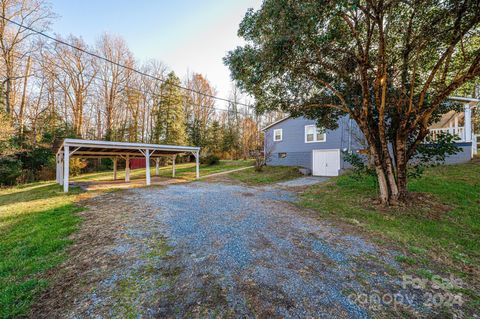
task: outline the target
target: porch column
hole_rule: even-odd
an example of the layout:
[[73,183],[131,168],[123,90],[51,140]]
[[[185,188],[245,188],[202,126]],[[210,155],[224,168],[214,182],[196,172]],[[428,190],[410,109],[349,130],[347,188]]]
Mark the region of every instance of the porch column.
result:
[[196,179],[199,179],[200,175],[199,168],[199,151],[195,152],[197,153],[194,153],[196,160]]
[[176,162],[176,156],[177,155],[173,156],[172,165],[172,177],[175,177],[176,171],[175,160]]
[[130,182],[130,159],[129,155],[126,155],[125,173],[125,182]]
[[464,136],[460,136],[458,126],[459,128],[458,123],[458,113],[455,113],[454,120],[454,135],[463,140]]
[[64,192],[67,193],[69,189],[69,158],[70,154],[69,147],[68,145],[66,146],[64,146],[64,162],[63,166],[64,170],[63,177],[63,184]]
[[464,141],[467,142],[472,142],[472,115],[470,105],[469,103],[465,103],[464,106]]
[[117,163],[118,161],[116,156],[113,160],[113,180],[115,181],[117,178]]
[[155,160],[156,168],[156,176],[159,176],[159,160],[158,156]]
[[146,173],[146,184],[147,186],[151,185],[150,167],[150,152],[147,148],[147,150],[145,150],[145,155]]

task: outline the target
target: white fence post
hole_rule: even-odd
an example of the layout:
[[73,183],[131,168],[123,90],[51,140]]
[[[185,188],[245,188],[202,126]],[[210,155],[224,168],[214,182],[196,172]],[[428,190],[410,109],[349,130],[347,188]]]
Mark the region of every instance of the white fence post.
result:
[[176,162],[175,164],[176,159],[176,155],[173,156],[172,167],[172,177],[175,177],[176,171]]

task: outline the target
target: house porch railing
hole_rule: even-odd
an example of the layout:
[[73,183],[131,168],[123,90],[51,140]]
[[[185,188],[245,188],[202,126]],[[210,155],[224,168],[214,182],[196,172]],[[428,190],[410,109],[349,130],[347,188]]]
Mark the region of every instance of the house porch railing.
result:
[[463,142],[466,140],[465,137],[465,131],[464,127],[451,127],[447,128],[436,128],[430,129],[430,137],[431,137],[433,141],[437,140],[437,136],[441,134],[449,133],[450,134],[457,137],[456,142]]

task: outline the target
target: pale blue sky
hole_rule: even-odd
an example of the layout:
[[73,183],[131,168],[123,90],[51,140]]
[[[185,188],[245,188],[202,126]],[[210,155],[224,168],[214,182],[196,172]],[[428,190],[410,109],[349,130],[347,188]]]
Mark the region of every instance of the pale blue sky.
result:
[[60,15],[53,25],[51,32],[63,35],[73,34],[82,37],[88,44],[93,44],[100,35],[105,32],[121,35],[125,39],[136,58],[143,60],[151,58],[159,59],[183,78],[187,71],[204,73],[218,90],[218,96],[227,97],[230,86],[230,80],[228,68],[223,65],[222,58],[226,52],[243,43],[237,36],[238,25],[249,7],[258,8],[261,4],[261,0],[230,0],[226,1],[216,0],[184,0],[180,1],[154,0],[51,0],[53,11]]

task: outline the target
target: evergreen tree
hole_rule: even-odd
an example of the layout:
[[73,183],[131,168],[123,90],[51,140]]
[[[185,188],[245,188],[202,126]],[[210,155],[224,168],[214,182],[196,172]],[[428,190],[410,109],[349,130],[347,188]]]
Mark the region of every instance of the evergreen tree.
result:
[[186,141],[185,115],[182,103],[182,97],[180,89],[179,90],[180,81],[173,71],[167,77],[166,81],[161,86],[162,98],[159,104],[158,113],[156,117],[157,121],[155,129],[156,133],[162,143],[167,144],[183,145]]
[[208,146],[207,146],[209,153],[219,156],[222,151],[223,134],[223,129],[219,122],[216,119],[211,125],[208,130]]

